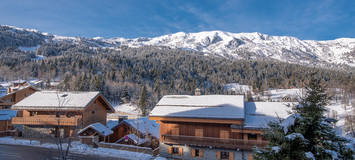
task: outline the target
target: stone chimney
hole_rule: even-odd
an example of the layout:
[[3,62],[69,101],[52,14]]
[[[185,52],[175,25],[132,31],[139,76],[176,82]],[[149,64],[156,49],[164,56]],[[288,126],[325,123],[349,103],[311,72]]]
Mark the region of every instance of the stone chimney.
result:
[[197,96],[201,95],[201,90],[198,88],[196,88],[195,91],[195,96]]

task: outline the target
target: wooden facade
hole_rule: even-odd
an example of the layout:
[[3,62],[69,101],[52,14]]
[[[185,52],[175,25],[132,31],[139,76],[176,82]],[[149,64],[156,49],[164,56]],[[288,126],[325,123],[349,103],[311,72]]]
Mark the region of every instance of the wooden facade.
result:
[[34,107],[18,106],[12,107],[19,111],[19,117],[12,117],[12,123],[15,124],[47,126],[57,126],[64,127],[64,134],[67,136],[71,135],[79,129],[83,128],[91,124],[98,122],[105,126],[106,124],[106,116],[108,112],[114,112],[114,110],[101,94],[97,92],[97,96],[92,99],[88,99],[88,104],[84,107],[79,108],[74,107],[70,107],[67,109],[61,109],[62,106],[55,107],[51,106],[45,107],[38,107],[37,109]]
[[0,98],[3,101],[0,101],[0,109],[10,109],[12,105],[16,104],[17,103],[25,98],[29,96],[35,92],[39,91],[39,90],[31,86],[27,87],[26,87],[22,89],[21,89],[11,92],[8,94]]

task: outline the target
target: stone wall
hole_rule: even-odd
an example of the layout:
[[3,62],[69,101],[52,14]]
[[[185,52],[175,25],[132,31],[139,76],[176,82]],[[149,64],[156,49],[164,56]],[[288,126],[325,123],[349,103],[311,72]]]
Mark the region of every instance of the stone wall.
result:
[[[248,158],[248,154],[250,154],[253,152],[249,150],[237,150],[231,149],[217,148],[211,147],[213,148],[207,147],[190,146],[178,145],[172,145],[164,144],[160,143],[159,150],[159,156],[169,158],[187,160],[212,160],[216,159],[216,152],[218,151],[233,152],[234,156],[234,160],[247,160]],[[182,148],[183,150],[183,155],[169,154],[168,153],[168,147],[173,147]],[[203,157],[192,157],[191,154],[191,149],[199,149],[203,150]]]
[[[22,137],[23,136],[25,138],[47,138],[54,137],[55,131],[55,126],[51,126],[33,125],[23,125]],[[64,134],[64,127],[60,127],[59,129],[60,131],[60,135],[63,136]]]

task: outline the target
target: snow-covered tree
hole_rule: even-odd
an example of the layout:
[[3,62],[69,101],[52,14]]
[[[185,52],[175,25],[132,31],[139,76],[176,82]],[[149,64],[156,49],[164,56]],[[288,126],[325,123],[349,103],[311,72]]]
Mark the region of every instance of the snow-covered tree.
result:
[[307,93],[302,97],[297,105],[292,106],[293,114],[284,120],[269,122],[262,135],[270,141],[264,149],[258,148],[253,148],[253,155],[254,159],[283,159],[287,160],[296,159],[298,160],[303,159],[354,159],[354,149],[347,143],[350,141],[337,135],[333,129],[331,123],[337,123],[335,119],[325,117],[324,114],[326,110],[325,106],[327,105],[330,98],[325,92],[326,88],[325,84],[321,82],[321,80],[315,78],[316,72],[311,75],[311,79],[305,88]]

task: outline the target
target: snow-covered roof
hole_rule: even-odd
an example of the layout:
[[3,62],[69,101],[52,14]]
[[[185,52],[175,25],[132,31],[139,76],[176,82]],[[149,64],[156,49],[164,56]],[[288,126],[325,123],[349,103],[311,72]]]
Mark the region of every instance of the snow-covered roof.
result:
[[148,116],[172,117],[191,118],[197,118],[220,119],[244,119],[244,96],[236,95],[202,95],[198,96],[178,95],[168,95],[170,96],[165,96],[160,100],[156,106],[151,112]]
[[[12,106],[12,109],[35,109],[54,110],[52,109],[59,110],[84,110],[90,102],[96,98],[100,95],[100,92],[36,92],[30,96],[27,97],[21,101],[16,104]],[[111,111],[115,111],[114,110],[107,101],[103,98],[103,103],[106,108]]]
[[93,124],[92,124],[88,126],[87,126],[78,132],[78,134],[82,133],[84,131],[89,128],[91,128],[98,132],[99,133],[103,136],[107,136],[112,134],[114,133],[113,131],[102,124],[100,123],[95,123]]
[[264,125],[266,126],[268,121],[273,121],[277,120],[277,116],[284,119],[288,117],[289,115],[287,111],[291,111],[292,109],[286,106],[287,102],[246,102],[245,106],[246,110],[246,118],[244,124],[244,128],[259,128]]
[[1,121],[11,120],[11,117],[16,117],[18,111],[16,110],[4,109],[0,109],[0,121]]
[[130,119],[122,121],[125,122],[129,124],[131,126],[135,128],[140,132],[143,134],[145,134],[149,133],[153,136],[157,138],[159,138],[159,123],[155,123],[157,122],[154,120],[149,120],[149,118],[147,117],[143,117],[136,119]]
[[119,121],[117,120],[108,120],[106,123],[106,127],[109,127],[107,128],[112,129],[119,124]]
[[[137,145],[140,145],[147,142],[148,141],[150,140],[147,138],[146,139],[142,138],[139,137],[134,134],[130,134],[126,136],[130,137],[128,138],[131,139],[133,141],[137,141]],[[117,144],[118,142],[123,140],[126,138],[123,137],[116,142]]]

